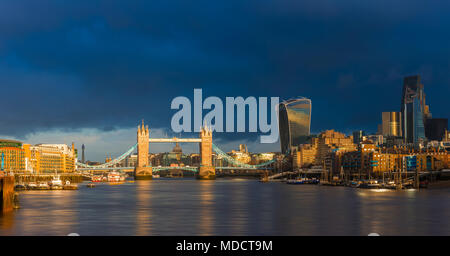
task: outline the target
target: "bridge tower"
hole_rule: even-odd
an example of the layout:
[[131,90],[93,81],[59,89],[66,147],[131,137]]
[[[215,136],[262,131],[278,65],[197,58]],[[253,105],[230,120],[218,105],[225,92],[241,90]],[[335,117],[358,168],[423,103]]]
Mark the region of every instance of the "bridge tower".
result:
[[201,161],[199,170],[197,178],[200,179],[206,179],[208,180],[215,179],[215,167],[213,166],[212,159],[212,130],[206,126],[200,130],[200,140],[201,138],[200,147],[200,155]]
[[148,156],[149,154],[149,130],[148,125],[144,127],[144,121],[142,121],[142,126],[138,126],[137,137],[137,151],[138,155],[137,160],[137,164],[135,168],[135,179],[138,180],[148,179],[152,179],[152,168],[149,164]]

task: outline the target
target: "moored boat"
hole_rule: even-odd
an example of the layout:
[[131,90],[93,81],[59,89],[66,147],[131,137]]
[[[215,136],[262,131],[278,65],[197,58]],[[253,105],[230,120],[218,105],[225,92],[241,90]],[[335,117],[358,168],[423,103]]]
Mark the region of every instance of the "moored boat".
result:
[[26,190],[26,186],[22,183],[17,184],[15,186],[15,190],[18,191]]
[[32,190],[37,189],[38,186],[36,182],[30,182],[26,185],[27,189]]
[[320,182],[320,180],[316,178],[299,178],[295,179],[291,179],[287,180],[286,184],[319,184]]
[[51,181],[49,183],[50,188],[53,190],[58,190],[63,188],[63,184],[62,180],[61,180],[59,175],[55,175]]
[[93,177],[92,175],[91,182],[102,182],[103,178],[103,176],[101,175],[94,175]]
[[107,181],[110,182],[116,182],[125,181],[123,180],[125,179],[121,180],[121,176],[118,172],[114,171],[113,171],[109,173],[108,173],[107,177]]
[[286,181],[286,184],[305,184],[305,181],[302,179],[290,179]]
[[375,180],[368,180],[370,181],[365,181],[360,184],[359,187],[359,188],[366,189],[378,189],[382,187],[382,185]]
[[307,180],[307,184],[319,184],[320,182],[320,180],[316,178],[312,178]]
[[37,185],[37,189],[40,190],[46,190],[50,189],[50,186],[45,182],[39,182]]
[[397,186],[394,181],[390,181],[390,182],[385,183],[381,186],[384,188],[389,189],[397,189]]

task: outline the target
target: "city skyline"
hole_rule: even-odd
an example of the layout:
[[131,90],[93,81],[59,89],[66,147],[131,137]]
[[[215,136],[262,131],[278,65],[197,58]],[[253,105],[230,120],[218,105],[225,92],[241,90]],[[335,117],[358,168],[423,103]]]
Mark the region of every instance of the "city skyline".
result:
[[[85,161],[103,162],[107,156],[117,156],[130,146],[131,137],[134,137],[134,128],[126,129],[114,129],[107,131],[103,131],[91,128],[89,129],[82,129],[61,131],[61,129],[55,129],[29,135],[22,139],[14,136],[3,136],[2,138],[22,141],[25,143],[35,144],[48,143],[59,144],[64,143],[68,145],[75,142],[80,150],[79,159],[81,161],[81,147],[86,144],[90,146]],[[219,135],[217,141],[222,144],[225,151],[231,151],[237,147],[241,143],[247,144],[251,151],[256,152],[280,152],[280,139],[275,143],[264,144],[248,138],[229,141],[220,136],[222,132],[214,132],[215,136]],[[174,133],[169,129],[155,128],[157,129],[150,128],[152,136],[169,138],[174,137],[192,138],[194,133]],[[150,153],[170,152],[173,145],[169,144],[157,144],[152,145],[150,149]],[[385,119],[385,114],[389,114],[389,112],[382,112],[383,116],[381,119],[382,124],[378,124],[377,134],[390,135],[385,133],[385,127],[380,130],[381,126],[389,125]],[[184,146],[184,152],[191,153],[198,153],[197,147],[188,144]],[[321,131],[313,131],[310,135],[317,135],[320,133],[335,128],[331,127]],[[448,118],[434,118],[434,120],[448,122]],[[365,130],[366,134],[375,134],[375,132],[370,132],[371,129]],[[343,134],[352,135],[354,131],[348,131]],[[440,129],[442,128],[443,122],[439,122]],[[280,128],[280,135],[283,136],[283,130]],[[414,76],[408,76],[403,79],[409,79]],[[421,84],[422,91],[425,86]],[[303,99],[310,100],[303,97],[298,98]],[[309,143],[304,141],[303,144]],[[117,138],[111,140],[109,138]]]

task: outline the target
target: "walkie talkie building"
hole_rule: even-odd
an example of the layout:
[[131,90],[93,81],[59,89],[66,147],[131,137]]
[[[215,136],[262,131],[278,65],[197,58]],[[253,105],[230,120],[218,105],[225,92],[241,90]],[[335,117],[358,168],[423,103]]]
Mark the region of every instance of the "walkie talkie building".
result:
[[280,138],[281,150],[284,154],[288,152],[294,146],[307,143],[308,138],[310,134],[311,114],[311,100],[303,97],[293,99],[282,102],[279,106],[279,126]]

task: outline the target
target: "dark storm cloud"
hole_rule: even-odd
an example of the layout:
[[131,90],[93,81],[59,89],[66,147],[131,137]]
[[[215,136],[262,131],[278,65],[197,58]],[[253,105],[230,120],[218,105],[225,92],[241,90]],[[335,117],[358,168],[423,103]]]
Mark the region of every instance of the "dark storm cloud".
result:
[[[1,102],[0,134],[23,136],[28,133],[52,128],[75,129],[94,127],[107,131],[125,127],[134,127],[143,117],[155,128],[169,128],[171,115],[170,102],[176,96],[183,95],[192,98],[193,88],[203,88],[204,96],[279,96],[284,99],[299,95],[311,98],[313,103],[312,131],[331,128],[344,131],[363,128],[374,132],[381,118],[381,111],[399,111],[402,76],[421,73],[433,116],[450,117],[446,94],[450,93],[449,62],[450,29],[449,6],[448,1],[372,1],[261,1],[132,1],[1,1],[0,6],[0,70]],[[238,138],[238,134],[222,135],[227,139]]]

